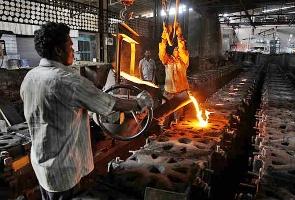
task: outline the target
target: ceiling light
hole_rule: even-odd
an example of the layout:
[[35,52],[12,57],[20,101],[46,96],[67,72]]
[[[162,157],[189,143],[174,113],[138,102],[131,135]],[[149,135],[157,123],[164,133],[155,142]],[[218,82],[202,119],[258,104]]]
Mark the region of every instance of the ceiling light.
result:
[[166,12],[163,10],[161,10],[161,16],[166,16]]
[[148,13],[146,13],[141,15],[142,17],[151,18],[154,16],[154,13],[152,12]]
[[[178,12],[179,14],[183,13],[187,11],[187,6],[183,4],[182,3],[179,7]],[[176,9],[177,8],[173,7],[169,9],[168,10],[168,14],[171,15],[175,15],[176,11]],[[161,16],[166,16],[166,13],[162,8],[161,12]],[[190,8],[189,11],[191,11]]]

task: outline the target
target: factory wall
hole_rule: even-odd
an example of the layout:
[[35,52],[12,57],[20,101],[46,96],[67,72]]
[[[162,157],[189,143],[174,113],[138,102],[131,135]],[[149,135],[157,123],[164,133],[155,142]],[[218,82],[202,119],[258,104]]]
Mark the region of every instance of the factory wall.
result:
[[11,59],[20,59],[20,57],[18,53],[17,46],[16,35],[5,34],[4,33],[0,39],[0,40],[4,40],[6,49],[6,56],[4,56],[3,61],[1,60],[0,59],[1,67],[6,68],[7,68],[8,64],[7,61]]
[[[2,68],[11,68],[15,68],[17,62],[20,67],[34,67],[38,66],[41,57],[37,53],[34,46],[34,40],[33,31],[39,27],[27,25],[25,27],[26,32],[19,32],[17,26],[2,26],[3,30],[17,31],[16,33],[8,34],[3,34],[0,40],[4,40],[5,42],[6,51],[7,55],[5,56],[3,61]],[[73,47],[75,54],[75,60],[80,59],[80,55],[78,49],[79,32],[76,30],[71,30],[70,35],[72,39],[73,43]],[[13,62],[13,67],[8,62],[13,59],[15,59]],[[25,34],[29,35],[18,35],[18,33]],[[19,63],[15,60],[20,60]],[[0,59],[0,63],[2,62]]]
[[235,32],[232,28],[228,27],[221,27],[222,43],[222,54],[224,55],[225,52],[230,50],[233,46],[238,40],[238,39]]
[[187,45],[190,55],[190,65],[188,70],[190,74],[191,73],[215,68],[219,59],[221,55],[222,42],[221,31],[217,14],[215,13],[210,13],[205,11],[201,13],[194,11],[190,11],[188,19],[188,28]]
[[17,50],[19,53],[20,58],[30,66],[34,67],[38,65],[41,58],[37,53],[34,46],[34,38],[32,37],[16,37],[17,46]]
[[200,48],[199,54],[200,58],[199,67],[202,70],[206,70],[215,68],[217,65],[218,60],[220,59],[221,53],[222,40],[221,39],[221,31],[218,16],[216,13],[203,13],[201,19],[201,32],[200,43],[199,50]]
[[[3,64],[2,68],[10,68],[8,61],[12,59],[17,59],[21,60],[20,65],[22,67],[37,67],[41,58],[37,53],[34,46],[34,40],[33,36],[29,36],[11,35],[3,34],[2,38],[0,39],[5,41],[6,50],[7,54],[8,55],[4,56]],[[73,47],[75,51],[75,58],[79,58],[79,55],[77,54],[78,50],[78,42],[77,37],[73,37],[72,39],[73,43]]]
[[220,55],[221,45],[221,31],[218,17],[216,13],[206,13],[202,15],[201,22],[201,35],[200,56],[205,57],[215,57]]
[[200,28],[201,22],[201,15],[194,11],[191,11],[189,14],[188,30],[187,47],[190,53],[191,58],[192,57],[196,57],[199,56],[200,47],[199,49],[200,42],[201,28],[201,26]]
[[8,55],[4,57],[3,68],[7,68],[8,66],[7,60],[11,59],[24,59],[26,63],[32,66],[36,66],[36,62],[37,64],[40,57],[39,57],[36,52],[33,45],[34,45],[33,38],[34,31],[40,28],[40,26],[14,23],[5,22],[1,22],[0,25],[0,30],[10,31],[13,33],[11,34],[3,34],[1,38],[0,39],[5,41],[6,50]]

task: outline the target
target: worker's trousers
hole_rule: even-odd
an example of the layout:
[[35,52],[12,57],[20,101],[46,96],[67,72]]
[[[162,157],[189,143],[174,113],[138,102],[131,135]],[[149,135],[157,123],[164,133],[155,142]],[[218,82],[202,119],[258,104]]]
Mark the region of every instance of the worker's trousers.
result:
[[78,186],[79,184],[74,187],[66,191],[60,192],[50,192],[46,190],[40,186],[39,185],[42,197],[42,200],[69,200],[73,198],[74,196],[74,194],[79,186]]

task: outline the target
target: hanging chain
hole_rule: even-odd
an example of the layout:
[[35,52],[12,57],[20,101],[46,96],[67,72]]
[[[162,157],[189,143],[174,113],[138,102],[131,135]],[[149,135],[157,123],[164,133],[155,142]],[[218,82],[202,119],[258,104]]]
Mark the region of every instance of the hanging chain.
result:
[[135,0],[121,0],[121,2],[124,7],[121,11],[120,9],[120,18],[124,21],[126,21],[130,19],[131,17],[132,19],[133,13],[134,12],[127,12],[128,9],[127,8],[133,4]]
[[[179,8],[180,0],[176,0],[175,3],[175,14],[173,23],[172,30],[166,29],[169,30],[168,36],[169,35],[170,35],[173,30],[172,37],[173,38],[167,37],[169,46],[173,46],[173,41],[175,37],[176,33],[176,26],[178,18],[178,12]],[[169,12],[171,4],[172,3],[167,0],[162,0],[162,8],[166,14],[166,15],[165,19],[163,23],[163,26],[169,26]]]
[[168,0],[162,0],[162,8],[166,14],[166,16],[169,16],[168,7]]

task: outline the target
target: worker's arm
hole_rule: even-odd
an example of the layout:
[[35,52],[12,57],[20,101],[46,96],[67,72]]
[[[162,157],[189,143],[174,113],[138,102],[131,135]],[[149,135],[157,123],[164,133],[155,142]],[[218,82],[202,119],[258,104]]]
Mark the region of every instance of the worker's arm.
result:
[[167,44],[167,40],[168,34],[166,26],[163,26],[162,39],[160,43],[159,44],[159,58],[164,65],[168,64],[169,56],[166,51]]
[[181,28],[179,23],[177,23],[176,27],[176,31],[178,46],[179,56],[182,61],[186,67],[187,68],[189,64],[189,53],[187,49],[186,48],[186,42],[183,36]]
[[114,97],[116,101],[116,102],[114,106],[113,110],[118,111],[125,111],[136,110],[140,110],[140,106],[139,106],[137,101],[135,99],[131,99],[127,100],[128,99],[122,99]]
[[84,108],[88,110],[105,116],[109,115],[113,111],[121,111],[138,110],[138,104],[136,100],[132,100],[122,99],[116,98],[106,93],[95,87],[93,83],[87,79],[79,75],[73,75],[72,73],[71,80],[67,79],[61,80],[57,87],[55,92],[57,97],[63,102],[67,105],[72,106],[70,107]]
[[[60,86],[56,88],[56,93],[60,100],[73,107],[77,107],[81,108],[81,107],[93,112],[106,116],[112,113],[112,111],[119,111],[142,110],[145,106],[149,107],[153,106],[153,100],[149,95],[144,92],[140,93],[135,99],[122,99],[114,97],[106,93],[95,87],[95,85],[87,79],[81,76],[77,75],[73,75],[72,80],[70,81],[63,81]],[[145,97],[146,101],[142,102],[142,97]],[[59,88],[62,87],[63,89]]]

